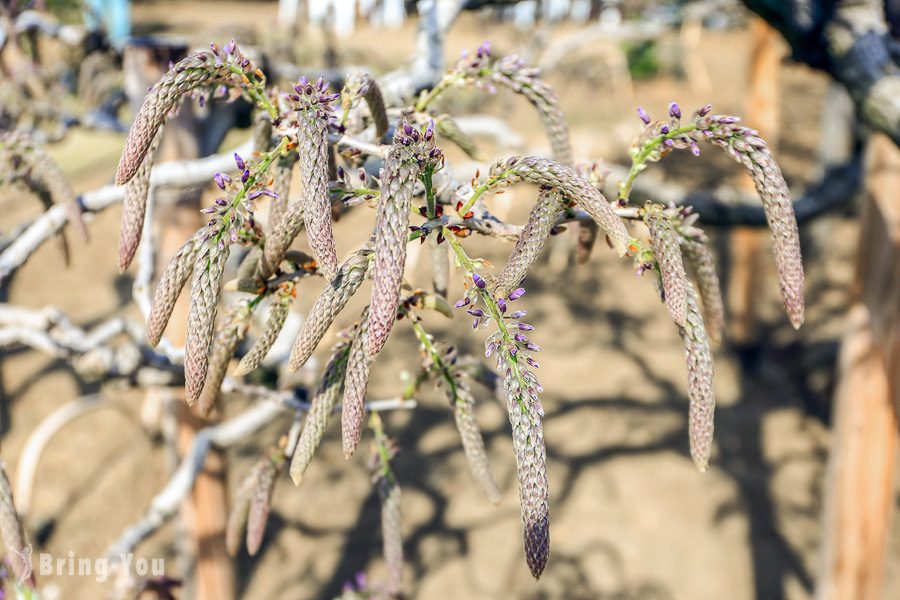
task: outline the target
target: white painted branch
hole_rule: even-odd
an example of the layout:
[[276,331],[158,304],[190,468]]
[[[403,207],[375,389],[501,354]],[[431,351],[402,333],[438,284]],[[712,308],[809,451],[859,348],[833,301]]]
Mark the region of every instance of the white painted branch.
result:
[[214,444],[221,448],[226,448],[249,436],[288,410],[280,402],[260,402],[240,414],[217,425],[200,430],[194,438],[192,445],[167,485],[157,494],[144,516],[135,524],[125,529],[118,539],[107,549],[107,556],[113,561],[118,561],[119,557],[130,552],[142,541],[148,537],[178,512],[182,501],[192,488],[195,480],[202,467],[209,449]]
[[[106,360],[109,370],[116,366],[116,355],[106,343],[123,333],[127,336],[134,350],[150,357],[149,363],[178,365],[183,359],[183,349],[160,346],[155,350],[146,344],[146,333],[142,324],[119,317],[115,317],[101,323],[88,331],[74,324],[57,308],[28,309],[0,303],[0,347],[21,344],[56,358],[73,358],[92,351],[109,350],[109,355]],[[98,365],[85,363],[83,367],[90,367],[94,371]],[[144,363],[133,363],[136,369]]]
[[108,406],[103,396],[96,394],[81,397],[65,404],[46,417],[30,434],[24,446],[17,465],[15,497],[18,513],[23,520],[30,511],[36,472],[44,450],[52,438],[65,426],[80,417]]
[[142,334],[140,328],[121,318],[113,318],[87,331],[71,323],[67,317],[56,308],[32,309],[23,308],[2,304],[0,310],[0,346],[11,344],[15,340],[30,346],[35,342],[38,349],[44,349],[47,339],[53,347],[53,356],[63,356],[69,353],[83,353],[97,348],[119,334],[124,333],[135,339]]
[[[241,442],[267,424],[291,410],[310,408],[308,404],[294,401],[292,392],[274,392],[268,389],[268,399],[257,403],[238,415],[213,426],[200,430],[195,437],[192,445],[169,482],[157,495],[141,520],[126,529],[107,551],[107,557],[114,562],[131,551],[141,542],[151,535],[178,512],[183,498],[189,493],[211,447],[226,448]],[[367,403],[367,410],[413,409],[416,404],[414,400],[392,399]],[[249,390],[260,393],[264,389],[226,381],[222,388]]]
[[[167,162],[154,167],[151,176],[151,191],[158,188],[199,185],[209,181],[216,172],[232,173],[237,171],[233,158],[234,152],[247,157],[253,149],[251,140],[230,151],[195,160]],[[39,246],[52,237],[68,222],[68,216],[64,207],[57,205],[50,208],[31,223],[0,255],[0,283],[23,264]],[[81,195],[80,200],[85,213],[99,212],[123,200],[125,187],[110,185]],[[360,140],[344,135],[331,135],[329,139],[340,147],[354,148],[365,154],[385,157],[389,147]],[[146,317],[149,311],[149,286],[137,290],[142,294],[146,291],[146,304],[143,297],[136,299]],[[165,355],[180,356],[180,350],[163,342],[162,350]],[[142,283],[152,278],[152,268],[147,278],[147,271],[140,272]],[[152,247],[142,251],[143,257],[152,252]],[[145,220],[145,228],[153,223],[149,216]]]
[[[233,158],[233,152],[246,155],[252,151],[252,141],[248,141],[232,151],[197,160],[168,162],[154,167],[151,177],[151,185],[156,187],[183,186],[201,184],[211,179],[216,172],[234,172],[236,168]],[[40,216],[0,255],[0,282],[7,278],[11,273],[23,264],[42,243],[56,234],[66,223],[68,219],[65,207],[56,204]],[[94,191],[84,193],[80,197],[84,212],[98,212],[123,200],[125,187],[109,185]]]

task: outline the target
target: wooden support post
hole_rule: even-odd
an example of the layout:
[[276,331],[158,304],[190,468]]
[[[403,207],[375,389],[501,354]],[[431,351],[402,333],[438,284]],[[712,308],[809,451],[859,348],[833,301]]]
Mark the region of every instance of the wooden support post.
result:
[[700,6],[693,7],[689,5],[684,9],[684,16],[679,33],[679,41],[681,53],[681,68],[688,80],[692,94],[704,97],[708,96],[712,89],[711,79],[708,70],[703,62],[699,48],[704,29],[702,12]]
[[886,136],[878,134],[871,140],[868,149],[866,182],[872,201],[867,204],[860,236],[857,287],[861,301],[870,311],[874,336],[884,361],[893,407],[900,411],[900,151]]
[[[757,342],[757,320],[754,308],[754,297],[760,292],[756,286],[759,258],[767,248],[768,232],[755,228],[736,227],[731,231],[730,246],[731,263],[729,273],[728,303],[730,311],[730,337],[736,345],[751,345]],[[776,145],[779,135],[779,83],[780,57],[777,32],[756,16],[751,23],[753,47],[749,69],[749,101],[746,110],[746,122],[760,132],[761,136],[771,145]],[[741,188],[753,190],[754,186],[749,176],[743,175]]]
[[828,472],[824,488],[823,532],[816,600],[876,600],[881,598],[891,520],[894,504],[894,476],[897,458],[897,410],[900,405],[900,152],[887,137],[879,135],[870,141],[866,181],[870,194],[862,219],[854,306],[850,313],[848,330],[843,341],[838,368],[839,383],[835,398],[834,425]]
[[[224,534],[227,517],[227,495],[225,457],[222,452],[212,449],[208,454],[203,470],[196,479],[191,495],[183,504],[181,515],[191,559],[187,561],[193,572],[185,574],[187,581],[185,596],[201,600],[234,600],[234,580],[232,562],[225,549]],[[158,189],[154,198],[159,228],[159,272],[177,249],[201,227],[203,222],[199,213],[201,189]],[[152,38],[136,40],[125,49],[123,58],[127,91],[132,107],[139,107],[149,85],[154,84],[168,68],[170,61],[175,62],[185,55],[188,47],[181,43]],[[196,158],[200,155],[199,130],[190,105],[186,104],[166,124],[157,162]],[[184,404],[183,389],[179,399],[178,453],[184,453],[189,448],[196,432],[212,422]],[[185,344],[188,324],[188,301],[186,293],[181,295],[169,321],[167,336],[176,346]]]

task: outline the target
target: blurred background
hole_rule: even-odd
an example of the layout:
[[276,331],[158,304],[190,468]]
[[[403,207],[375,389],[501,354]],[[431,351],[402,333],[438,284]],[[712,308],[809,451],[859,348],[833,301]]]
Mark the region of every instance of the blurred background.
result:
[[[478,417],[503,497],[498,507],[486,501],[471,478],[445,398],[425,386],[415,409],[386,414],[386,429],[400,447],[394,465],[403,490],[404,590],[409,598],[807,599],[900,597],[900,530],[893,519],[895,427],[890,394],[896,396],[897,341],[899,217],[895,106],[882,123],[854,114],[853,77],[840,70],[850,58],[812,49],[838,5],[872,6],[867,2],[747,2],[786,32],[779,6],[795,13],[794,47],[742,1],[469,0],[442,37],[443,69],[488,39],[496,56],[513,53],[542,68],[567,117],[577,161],[599,161],[616,182],[640,127],[636,106],[661,119],[673,99],[687,111],[711,102],[716,113],[740,115],[768,141],[796,198],[806,201],[800,215],[807,290],[807,323],[796,332],[783,314],[766,229],[717,206],[756,202],[751,183],[724,153],[676,154],[651,167],[642,197],[694,203],[706,220],[726,294],[728,333],[716,350],[716,443],[710,471],[699,474],[688,455],[686,375],[681,341],[649,281],[600,245],[587,262],[578,265],[554,244],[528,279],[525,303],[540,346],[551,498],[551,558],[544,576],[535,582],[522,559],[519,503],[507,415],[488,389],[476,387]],[[434,3],[396,0],[23,2],[5,1],[0,123],[37,130],[77,194],[111,183],[133,111],[148,84],[146,64],[164,65],[173,47],[198,48],[232,39],[253,51],[270,77],[333,76],[361,67],[379,79],[422,60],[420,12]],[[133,377],[90,376],[67,356],[52,356],[17,343],[0,343],[2,455],[11,474],[34,430],[54,411],[81,396],[102,397],[104,401],[57,432],[42,452],[24,519],[35,552],[97,558],[146,508],[171,475],[177,456],[153,421],[154,390],[135,386]],[[384,575],[378,503],[362,455],[345,462],[334,425],[301,485],[278,484],[262,550],[216,567],[236,584],[215,598],[333,598],[362,572],[373,582]],[[68,267],[55,244],[46,244],[1,283],[1,302],[27,308],[56,307],[86,330],[113,318],[140,319],[131,296],[134,271],[118,274],[115,257],[120,215],[118,204],[93,216],[88,243],[70,234]],[[550,154],[537,112],[515,94],[459,89],[438,103],[478,144],[476,159],[448,146],[445,153],[462,181],[510,154]],[[167,558],[166,575],[185,581],[174,597],[201,597],[193,577],[202,552],[190,548],[190,515],[167,524],[138,548],[138,556]],[[192,158],[235,147],[251,135],[248,108],[231,105],[194,131],[171,157]],[[419,364],[416,340],[402,320],[373,370],[369,396],[396,397]],[[262,449],[290,423],[290,416],[215,458],[229,497]],[[2,250],[42,208],[39,202],[0,187]],[[46,598],[104,598],[111,588],[90,578],[52,575],[40,579]],[[478,357],[484,341],[464,321],[428,316],[429,332]],[[354,211],[336,225],[338,244],[346,252],[368,236],[371,212]],[[517,190],[489,201],[510,222],[524,223],[535,190]],[[307,383],[320,371],[337,330],[351,323],[363,301],[358,297],[327,336],[307,373],[287,385]],[[472,240],[470,252],[502,265],[512,244],[492,239]],[[322,286],[304,282],[296,308],[298,322]],[[253,401],[236,395],[223,402],[223,416],[237,413]],[[276,357],[258,381],[276,382],[280,368]],[[430,278],[422,260],[412,271],[423,286]],[[13,75],[20,64],[32,65],[28,83]],[[452,275],[450,298],[461,295],[459,275]]]

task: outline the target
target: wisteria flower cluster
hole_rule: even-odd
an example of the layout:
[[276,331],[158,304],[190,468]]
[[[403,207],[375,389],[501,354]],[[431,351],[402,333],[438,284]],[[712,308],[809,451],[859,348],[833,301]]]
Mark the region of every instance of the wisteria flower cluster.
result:
[[[184,363],[187,400],[209,412],[215,405],[230,361],[251,329],[253,311],[269,305],[266,323],[232,375],[241,377],[259,367],[276,340],[306,277],[322,276],[326,283],[300,328],[287,363],[291,371],[304,366],[366,278],[372,280],[370,300],[334,348],[305,413],[300,433],[272,445],[243,485],[230,526],[229,549],[235,551],[245,530],[250,552],[258,550],[274,484],[283,470],[300,485],[334,411],[340,410],[343,452],[348,458],[356,452],[367,424],[375,435],[374,479],[382,499],[385,552],[391,575],[386,588],[391,595],[401,591],[400,484],[390,465],[395,450],[377,413],[367,411],[366,394],[370,372],[400,318],[409,319],[423,354],[422,369],[411,390],[431,379],[448,397],[474,479],[493,502],[500,498],[473,410],[476,395],[469,384],[469,360],[425,330],[419,312],[432,309],[452,317],[446,298],[451,256],[467,289],[456,305],[477,330],[488,330],[484,355],[496,359],[496,387],[505,396],[516,459],[526,561],[535,578],[543,574],[549,555],[549,489],[537,355],[541,350],[523,307],[524,282],[553,232],[563,223],[578,222],[587,233],[579,238],[590,247],[599,230],[617,255],[632,260],[637,274],[652,274],[663,302],[683,340],[687,365],[691,454],[699,469],[706,469],[713,450],[713,370],[711,344],[722,336],[723,307],[715,262],[691,209],[653,203],[633,207],[629,197],[634,180],[652,163],[681,148],[699,155],[702,143],[720,147],[744,166],[754,181],[771,225],[781,288],[790,320],[797,327],[803,322],[803,273],[796,224],[788,190],[776,161],[756,131],[739,126],[736,117],[713,115],[709,105],[699,108],[688,121],[674,102],[666,119],[654,122],[642,108],[638,112],[645,126],[631,148],[632,165],[616,199],[609,202],[600,189],[605,175],[594,165],[574,165],[566,123],[552,89],[518,57],[493,58],[489,43],[464,58],[433,88],[396,112],[387,111],[376,80],[367,74],[352,74],[338,92],[323,80],[301,79],[282,90],[271,85],[234,43],[190,56],[173,67],[151,91],[130,132],[116,178],[128,187],[119,258],[126,268],[140,239],[153,151],[167,117],[186,96],[221,86],[252,101],[258,109],[254,156],[235,156],[235,174],[218,173],[213,180],[221,194],[205,212],[211,220],[175,253],[157,285],[148,325],[150,343],[159,343],[178,296],[190,279],[190,313]],[[551,143],[554,157],[516,156],[497,161],[484,176],[457,183],[442,152],[448,116],[432,112],[437,97],[458,85],[475,85],[492,93],[498,85],[522,95],[539,111]],[[486,209],[489,197],[523,181],[538,186],[538,196],[523,226],[504,224]],[[369,240],[343,260],[333,232],[336,213],[374,208]],[[506,263],[493,273],[489,262],[469,255],[465,246],[471,233],[498,235],[500,223],[516,242]],[[433,269],[431,289],[418,288],[406,266],[408,244],[427,242]],[[239,291],[238,299],[219,309],[227,262],[232,252],[241,256],[232,288]],[[298,167],[303,188],[292,196],[289,175]],[[303,230],[311,254],[291,248]],[[382,161],[377,177],[367,171],[367,157]],[[257,218],[257,207],[270,202],[268,218]],[[357,119],[363,100],[369,113]]]

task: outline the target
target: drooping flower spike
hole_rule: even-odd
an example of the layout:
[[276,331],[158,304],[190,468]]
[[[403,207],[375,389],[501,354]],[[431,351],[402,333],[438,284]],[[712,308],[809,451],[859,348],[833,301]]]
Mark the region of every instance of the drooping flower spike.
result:
[[704,105],[694,112],[692,122],[683,123],[681,109],[673,101],[669,111],[671,120],[667,122],[644,121],[648,123],[631,150],[636,159],[627,182],[623,186],[620,201],[626,200],[632,180],[646,167],[646,163],[658,160],[674,149],[687,149],[699,156],[699,143],[710,143],[722,149],[744,168],[753,181],[764,208],[771,233],[779,283],[786,311],[793,326],[797,329],[804,321],[804,277],[798,228],[788,187],[781,171],[766,143],[755,130],[739,125],[739,117],[711,114],[711,105]]
[[373,287],[369,319],[369,352],[373,357],[380,352],[396,320],[405,265],[410,210],[412,197],[419,175],[428,164],[440,164],[442,160],[440,150],[436,148],[430,123],[423,133],[405,121],[401,121],[394,135],[393,145],[386,159],[381,179],[381,194],[376,215],[373,275]]

